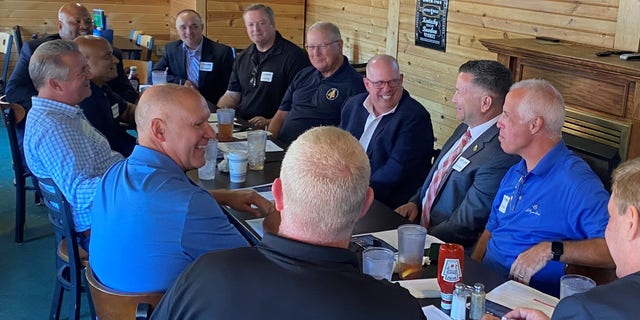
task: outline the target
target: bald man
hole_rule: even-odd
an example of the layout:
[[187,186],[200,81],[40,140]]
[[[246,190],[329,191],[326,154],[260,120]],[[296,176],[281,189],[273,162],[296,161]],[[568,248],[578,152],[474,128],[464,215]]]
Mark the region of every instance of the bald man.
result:
[[112,150],[120,153],[125,157],[130,155],[136,143],[136,139],[127,133],[122,123],[128,123],[133,122],[135,105],[127,102],[112,91],[107,82],[117,77],[117,64],[119,60],[114,56],[112,48],[106,39],[89,35],[77,37],[74,41],[87,61],[93,76],[91,80],[91,96],[82,101],[79,105],[88,121],[106,137]]
[[213,41],[203,36],[203,23],[199,14],[195,10],[186,9],[179,12],[176,17],[176,30],[181,40],[168,43],[163,57],[154,65],[153,70],[167,70],[167,80],[171,83],[181,84],[198,90],[207,100],[211,110],[215,111],[215,103],[225,93],[232,70],[235,53],[230,47]]
[[410,96],[409,92],[403,89],[403,77],[396,59],[389,55],[382,54],[372,57],[367,63],[366,76],[363,80],[367,93],[362,93],[348,98],[342,107],[340,127],[348,131],[354,135],[366,151],[371,163],[371,185],[375,192],[376,199],[394,209],[405,202],[423,182],[431,166],[433,151],[434,136],[429,113],[421,104]]
[[[281,213],[281,222],[277,234],[266,232],[261,243],[255,247],[215,252],[204,255],[188,268],[165,295],[154,312],[152,319],[350,319],[425,319],[417,300],[404,288],[384,280],[380,281],[361,273],[356,255],[348,249],[354,227],[358,219],[364,215],[373,201],[373,192],[369,185],[370,168],[367,156],[357,140],[347,132],[335,127],[318,127],[305,132],[290,146],[282,162],[280,177],[273,182],[273,193],[276,206]],[[237,297],[249,297],[248,302],[241,307],[228,301]]]
[[[215,133],[208,123],[210,113],[204,98],[194,89],[173,84],[153,86],[143,94],[136,109],[136,122],[139,134],[139,142],[130,157],[114,165],[106,172],[97,188],[94,201],[92,235],[90,263],[98,278],[107,286],[116,290],[135,293],[166,290],[183,269],[202,254],[210,251],[248,246],[247,242],[231,224],[218,204],[228,205],[238,210],[251,212],[257,215],[273,210],[272,203],[252,191],[232,191],[222,190],[211,192],[194,185],[185,172],[203,166],[205,162],[204,154],[208,140],[215,138]],[[259,209],[251,209],[252,204]]]

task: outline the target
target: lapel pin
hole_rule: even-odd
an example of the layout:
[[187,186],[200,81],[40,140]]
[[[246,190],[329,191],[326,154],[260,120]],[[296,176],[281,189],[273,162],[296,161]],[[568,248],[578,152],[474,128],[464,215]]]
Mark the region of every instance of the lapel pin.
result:
[[478,149],[478,145],[476,145],[478,144],[474,145],[473,150],[475,153]]

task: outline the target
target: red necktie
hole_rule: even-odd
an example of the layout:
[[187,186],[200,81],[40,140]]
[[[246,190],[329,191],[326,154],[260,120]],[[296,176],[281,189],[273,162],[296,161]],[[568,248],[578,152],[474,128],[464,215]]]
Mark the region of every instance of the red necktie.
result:
[[442,164],[442,166],[435,172],[431,182],[426,192],[427,198],[423,208],[421,222],[422,226],[428,227],[430,220],[430,211],[434,200],[441,186],[441,183],[444,177],[458,157],[471,138],[471,134],[468,129],[463,136],[461,141],[454,151],[449,154]]

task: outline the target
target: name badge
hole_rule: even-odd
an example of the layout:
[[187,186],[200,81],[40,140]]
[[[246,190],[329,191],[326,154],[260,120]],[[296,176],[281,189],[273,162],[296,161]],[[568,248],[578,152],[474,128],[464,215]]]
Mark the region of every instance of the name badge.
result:
[[453,166],[453,169],[457,171],[457,172],[461,172],[470,162],[469,160],[463,157],[459,157],[458,159]]
[[263,82],[272,82],[273,74],[273,72],[271,72],[263,71],[261,74],[260,81]]
[[117,103],[111,106],[111,108],[112,114],[114,119],[118,118],[119,114],[119,106]]
[[213,62],[202,62],[201,60],[200,65],[200,71],[204,71],[209,72],[213,70]]
[[504,195],[501,203],[498,210],[502,213],[504,214],[506,211],[508,205],[511,199],[511,197],[507,195]]

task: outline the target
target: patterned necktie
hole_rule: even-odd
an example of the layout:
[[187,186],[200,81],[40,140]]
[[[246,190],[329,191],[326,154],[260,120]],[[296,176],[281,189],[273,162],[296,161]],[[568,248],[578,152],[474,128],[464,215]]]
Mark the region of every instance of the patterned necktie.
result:
[[444,177],[460,154],[471,138],[470,129],[465,132],[460,143],[449,155],[442,163],[442,167],[434,173],[432,180],[426,192],[427,198],[422,211],[421,224],[426,227],[429,227],[430,217],[430,211],[434,200],[441,186],[441,183]]
[[199,75],[199,67],[200,67],[198,59],[196,55],[196,51],[194,50],[195,51],[188,50],[188,56],[189,60],[187,64],[187,66],[188,80],[196,87],[198,87]]

